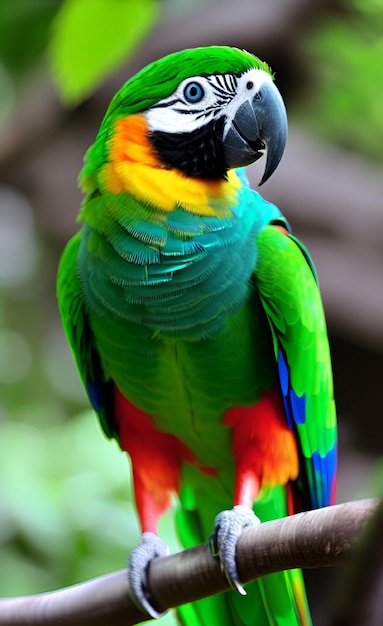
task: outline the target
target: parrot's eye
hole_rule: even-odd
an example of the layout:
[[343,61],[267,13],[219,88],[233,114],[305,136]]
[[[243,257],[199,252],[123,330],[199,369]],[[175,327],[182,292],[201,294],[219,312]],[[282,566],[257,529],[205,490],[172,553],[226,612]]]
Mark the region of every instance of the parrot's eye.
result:
[[186,101],[192,103],[196,103],[200,102],[203,98],[205,94],[203,87],[197,82],[194,81],[189,83],[185,86],[183,93]]

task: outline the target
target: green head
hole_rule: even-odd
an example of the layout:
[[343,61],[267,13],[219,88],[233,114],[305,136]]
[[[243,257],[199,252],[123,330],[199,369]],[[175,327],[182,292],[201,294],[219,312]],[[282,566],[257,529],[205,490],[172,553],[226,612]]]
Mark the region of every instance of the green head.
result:
[[135,114],[143,114],[147,122],[150,141],[161,163],[168,168],[177,168],[190,177],[214,180],[225,179],[229,169],[247,165],[267,153],[266,167],[261,183],[269,177],[278,165],[285,146],[287,134],[287,121],[285,108],[281,97],[273,82],[273,75],[268,65],[246,51],[224,46],[213,46],[202,48],[189,49],[169,55],[147,66],[126,82],[113,99],[107,111],[89,161],[86,174],[91,174],[91,156],[105,159],[110,129],[118,119]]
[[145,111],[158,102],[170,96],[177,88],[180,82],[192,76],[204,76],[218,74],[231,74],[239,76],[251,68],[258,68],[272,75],[271,71],[268,65],[249,53],[238,49],[225,46],[213,46],[209,47],[188,49],[168,55],[146,66],[126,82],[113,98],[106,114],[108,120],[117,113],[118,117]]

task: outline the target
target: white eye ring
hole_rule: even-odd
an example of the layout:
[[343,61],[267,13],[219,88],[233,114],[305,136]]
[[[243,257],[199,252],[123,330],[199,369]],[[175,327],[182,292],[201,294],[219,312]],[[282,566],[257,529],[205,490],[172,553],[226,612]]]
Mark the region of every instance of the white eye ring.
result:
[[191,81],[191,82],[187,84],[184,88],[183,93],[186,101],[190,103],[198,103],[204,98],[205,94],[204,88],[201,85],[201,84],[195,81]]

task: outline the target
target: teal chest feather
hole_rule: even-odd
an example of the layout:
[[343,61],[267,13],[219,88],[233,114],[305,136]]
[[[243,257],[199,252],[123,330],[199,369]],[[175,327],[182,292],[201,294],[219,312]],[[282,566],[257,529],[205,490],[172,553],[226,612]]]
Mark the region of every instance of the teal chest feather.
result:
[[145,325],[163,336],[195,340],[210,336],[222,329],[227,319],[236,313],[247,301],[251,276],[256,265],[256,235],[269,221],[281,215],[277,208],[263,200],[244,184],[238,192],[238,201],[230,216],[223,218],[200,216],[179,208],[165,216],[153,208],[140,205],[125,195],[102,194],[88,200],[88,214],[97,216],[84,222],[79,261],[79,269],[88,305],[95,314],[103,315],[107,312],[132,323]]
[[[225,320],[242,306],[248,297],[249,280],[256,262],[255,238],[252,225],[233,220],[225,229],[221,221],[216,220],[207,225],[205,217],[205,232],[192,237],[189,235],[183,239],[178,239],[169,231],[164,245],[157,250],[151,247],[142,250],[141,257],[135,252],[136,262],[132,261],[132,243],[128,235],[113,242],[107,241],[103,235],[84,225],[82,249],[98,250],[98,255],[82,254],[80,268],[90,307],[102,315],[105,309],[124,320],[149,326],[164,336],[198,339],[212,334],[222,327]],[[149,263],[140,262],[143,255],[152,257]],[[174,221],[178,215],[172,215]],[[137,248],[137,240],[133,243]]]
[[[221,427],[224,411],[234,406],[254,404],[273,383],[275,372],[268,326],[252,280],[257,261],[256,236],[266,224],[280,216],[278,209],[264,200],[244,184],[238,195],[238,204],[229,217],[220,218],[194,215],[180,208],[165,216],[160,214],[154,219],[152,207],[128,206],[130,198],[108,197],[106,193],[87,200],[94,205],[94,215],[103,219],[90,218],[84,223],[78,265],[91,327],[106,376],[111,378],[129,401],[152,416],[160,429],[178,435],[193,450],[197,450],[202,464],[212,465],[211,454],[227,456],[229,433]],[[119,210],[119,201],[124,210]]]

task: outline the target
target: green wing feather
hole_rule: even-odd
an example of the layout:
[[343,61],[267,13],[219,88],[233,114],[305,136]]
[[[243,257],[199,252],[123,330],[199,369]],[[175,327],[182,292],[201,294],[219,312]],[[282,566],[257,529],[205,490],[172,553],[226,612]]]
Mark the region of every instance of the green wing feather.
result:
[[330,357],[325,319],[320,294],[311,260],[305,248],[293,237],[285,234],[275,227],[266,227],[257,238],[259,257],[256,269],[255,279],[271,328],[287,418],[297,437],[302,469],[299,481],[305,499],[304,506],[310,508],[328,505],[334,501],[336,466],[336,418]]
[[81,231],[70,240],[65,249],[59,265],[57,284],[57,293],[58,303],[65,335],[72,350],[79,373],[93,407],[98,413],[101,425],[107,437],[115,436],[112,418],[113,412],[112,407],[113,399],[111,383],[105,380],[100,361],[92,333],[89,327],[84,304],[84,296],[77,269],[77,261],[81,240]]

